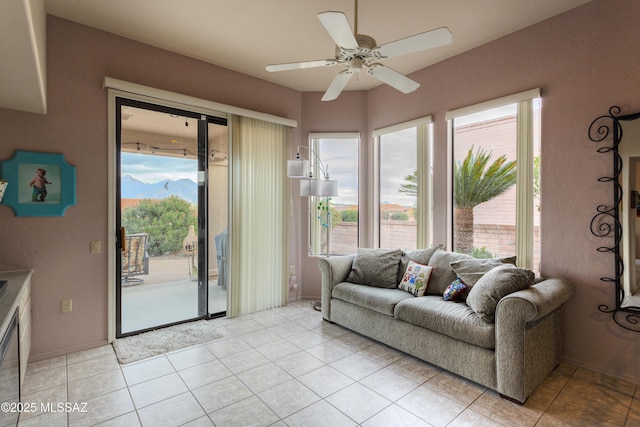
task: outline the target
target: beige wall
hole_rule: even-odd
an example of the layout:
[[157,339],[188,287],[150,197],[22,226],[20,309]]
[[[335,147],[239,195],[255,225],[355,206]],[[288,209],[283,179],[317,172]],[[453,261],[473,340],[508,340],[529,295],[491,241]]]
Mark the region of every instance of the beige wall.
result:
[[[608,111],[610,106],[619,105],[625,113],[640,111],[640,55],[627,53],[637,51],[635,40],[640,40],[640,2],[633,0],[599,0],[412,74],[422,85],[415,93],[403,95],[384,85],[367,92],[366,99],[366,131],[429,115],[433,115],[435,144],[434,155],[434,225],[435,243],[444,243],[446,236],[446,180],[447,130],[445,113],[450,110],[538,87],[542,94],[541,166],[542,198],[541,238],[543,275],[570,278],[576,285],[576,291],[565,310],[565,357],[567,361],[640,383],[640,334],[626,331],[612,322],[610,315],[598,311],[599,304],[613,305],[614,293],[611,285],[599,281],[600,277],[613,275],[614,267],[612,256],[595,251],[604,242],[590,234],[589,225],[597,205],[612,202],[610,186],[597,182],[597,178],[610,172],[611,157],[596,153],[596,145],[587,139],[587,130],[592,120]],[[303,94],[303,135],[308,129],[330,131],[334,123],[340,125],[347,112],[342,104],[335,104],[333,111],[336,122],[326,117],[316,122],[315,111],[320,108],[319,96]],[[315,263],[308,259],[302,286],[304,296],[320,296],[320,275]],[[364,228],[361,245],[367,246],[368,228]],[[363,150],[371,143],[364,139]],[[365,176],[361,183],[372,181]]]
[[[68,162],[77,167],[77,206],[68,209],[64,217],[15,217],[9,208],[0,206],[0,268],[26,267],[34,269],[32,294],[33,314],[33,337],[32,358],[36,359],[89,347],[106,342],[107,336],[107,146],[107,93],[101,87],[105,76],[297,120],[301,119],[301,96],[299,92],[109,34],[54,17],[48,16],[48,112],[45,116],[0,108],[0,159],[10,158],[15,149],[64,153]],[[60,300],[73,298],[73,313],[60,314]],[[91,240],[101,240],[103,253],[93,255],[89,252]],[[300,135],[297,128],[292,135]]]
[[[367,92],[359,91],[349,91],[341,94],[336,100],[329,102],[321,102],[322,93],[302,93],[302,104],[303,114],[301,128],[302,138],[297,142],[308,146],[308,134],[314,132],[359,132],[362,140],[360,151],[361,167],[359,181],[359,199],[362,206],[367,206],[366,179],[366,170],[369,163],[367,157],[367,143],[370,139],[367,132]],[[301,288],[303,298],[319,298],[320,292],[320,279],[317,264],[318,258],[308,256],[308,199],[298,197],[299,189],[298,185],[292,185],[292,193],[294,202],[293,216],[295,222],[293,235],[299,236],[296,246],[291,246],[291,251],[295,251],[298,256],[296,260],[301,267],[297,278]],[[370,222],[366,210],[361,209],[359,213],[360,230],[366,230]],[[370,246],[369,242],[363,242],[361,233],[361,246]]]

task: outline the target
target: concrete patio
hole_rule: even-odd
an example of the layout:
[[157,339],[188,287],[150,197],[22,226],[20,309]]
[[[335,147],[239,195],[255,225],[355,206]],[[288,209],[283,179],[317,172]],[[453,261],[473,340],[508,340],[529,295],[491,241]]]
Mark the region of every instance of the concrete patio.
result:
[[[144,281],[139,284],[122,287],[122,332],[125,333],[150,328],[197,317],[198,313],[198,296],[197,281],[190,278],[191,259],[186,257],[150,257],[149,262],[149,274],[135,276]],[[227,303],[227,296],[226,287],[218,286],[218,275],[209,276],[209,313],[221,313],[226,311]]]

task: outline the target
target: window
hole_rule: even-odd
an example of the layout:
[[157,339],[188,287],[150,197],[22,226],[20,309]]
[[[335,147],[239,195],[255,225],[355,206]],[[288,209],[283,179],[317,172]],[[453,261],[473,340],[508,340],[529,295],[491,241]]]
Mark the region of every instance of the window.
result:
[[377,155],[377,199],[376,204],[378,212],[377,242],[380,248],[403,248],[409,250],[431,246],[431,176],[432,172],[431,161],[431,117],[424,118],[374,131],[374,135]]
[[359,133],[329,133],[323,134],[313,133],[309,135],[310,149],[318,155],[309,154],[310,167],[316,177],[321,176],[318,160],[322,162],[331,179],[338,181],[338,196],[328,197],[309,196],[310,227],[309,246],[309,255],[338,254],[347,254],[356,252],[358,245],[358,223],[359,201],[358,193],[359,189],[358,181],[359,161]]
[[454,251],[470,254],[479,258],[517,256],[519,266],[539,272],[540,254],[539,243],[540,205],[539,165],[540,155],[540,102],[538,89],[447,113],[450,128],[451,172],[451,243]]

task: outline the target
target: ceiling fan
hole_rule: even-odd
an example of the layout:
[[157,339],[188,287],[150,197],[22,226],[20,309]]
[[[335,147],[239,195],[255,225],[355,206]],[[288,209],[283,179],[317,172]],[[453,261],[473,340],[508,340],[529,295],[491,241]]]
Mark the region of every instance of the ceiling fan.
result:
[[327,59],[269,65],[265,67],[267,71],[272,72],[330,66],[338,64],[343,65],[346,69],[338,73],[323,96],[321,101],[329,101],[337,98],[353,75],[365,69],[368,74],[404,93],[411,93],[419,87],[419,83],[388,67],[378,62],[380,60],[416,52],[449,44],[452,42],[452,34],[447,27],[443,27],[377,46],[375,39],[367,35],[357,33],[358,2],[355,0],[355,32],[353,32],[344,13],[340,12],[330,11],[319,13],[318,18],[337,45],[334,59]]

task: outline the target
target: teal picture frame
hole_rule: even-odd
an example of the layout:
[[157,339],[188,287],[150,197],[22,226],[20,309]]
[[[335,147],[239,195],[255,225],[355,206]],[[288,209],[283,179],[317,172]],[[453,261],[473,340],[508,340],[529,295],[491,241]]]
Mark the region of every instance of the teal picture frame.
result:
[[[51,216],[63,216],[68,208],[76,205],[76,167],[68,163],[62,154],[16,150],[11,158],[1,162],[1,177],[8,182],[3,199],[0,204],[12,208],[16,216],[30,216],[34,217]],[[43,175],[41,171],[45,171]]]

